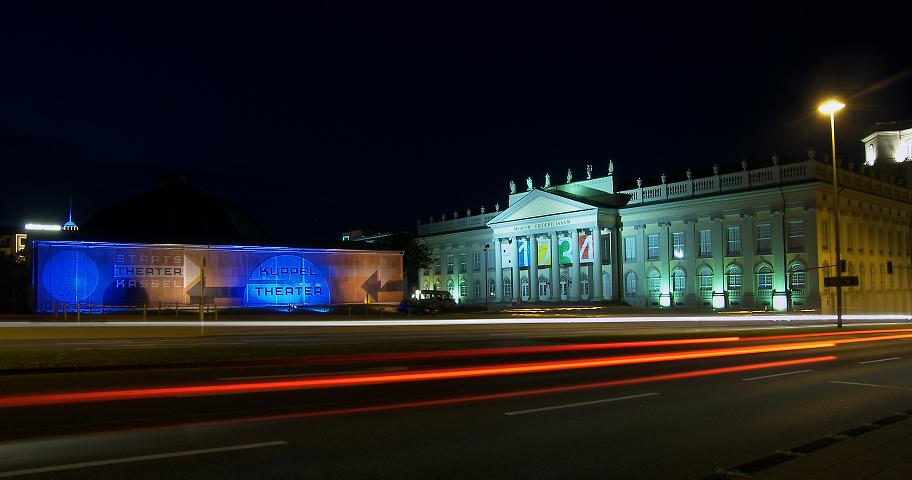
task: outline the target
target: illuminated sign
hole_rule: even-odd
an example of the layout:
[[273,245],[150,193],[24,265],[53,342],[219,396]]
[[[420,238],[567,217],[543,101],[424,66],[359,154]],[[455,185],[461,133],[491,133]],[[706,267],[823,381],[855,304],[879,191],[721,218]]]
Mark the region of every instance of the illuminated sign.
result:
[[321,306],[344,303],[399,303],[402,299],[402,253],[394,252],[304,249],[300,248],[122,244],[115,243],[41,240],[34,242],[34,259],[36,275],[35,306],[38,311],[54,311],[60,304],[82,304],[84,313],[92,306],[106,306],[105,311],[119,307],[126,308],[205,304],[215,304],[221,307],[258,307]]
[[35,224],[29,223],[23,227],[27,230],[53,231],[60,231],[62,227],[59,225]]
[[538,239],[538,245],[537,260],[539,266],[551,266],[551,244],[550,239]]
[[588,235],[580,234],[578,238],[579,246],[579,258],[580,262],[592,262],[593,258],[592,247],[593,249],[593,235]]
[[246,302],[248,306],[281,305],[330,305],[330,290],[321,272],[310,262],[302,257],[287,255],[279,255],[262,262],[251,274],[246,285]]
[[559,220],[534,224],[523,225],[514,227],[514,231],[522,231],[538,229],[552,228],[552,227],[568,225],[572,222],[569,218],[564,220]]

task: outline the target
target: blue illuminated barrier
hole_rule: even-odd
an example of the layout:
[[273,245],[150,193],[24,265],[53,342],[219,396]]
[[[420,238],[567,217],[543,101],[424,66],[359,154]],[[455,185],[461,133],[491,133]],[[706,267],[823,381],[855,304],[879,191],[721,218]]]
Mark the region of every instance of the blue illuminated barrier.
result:
[[128,308],[165,308],[204,304],[222,307],[259,308],[292,308],[361,303],[399,303],[402,299],[402,252],[311,249],[272,247],[130,244],[118,243],[51,241],[33,241],[35,310],[45,312],[73,311],[78,307],[87,312],[100,312]]

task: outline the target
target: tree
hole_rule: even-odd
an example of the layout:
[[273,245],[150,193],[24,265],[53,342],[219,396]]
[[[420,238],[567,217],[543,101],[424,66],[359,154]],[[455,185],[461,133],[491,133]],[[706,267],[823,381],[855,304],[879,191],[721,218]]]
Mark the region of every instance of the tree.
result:
[[409,287],[418,284],[418,276],[420,271],[430,267],[432,262],[430,251],[426,244],[418,242],[415,234],[408,232],[398,232],[391,235],[388,241],[388,246],[394,249],[403,251],[403,274],[405,282],[405,293],[415,290]]

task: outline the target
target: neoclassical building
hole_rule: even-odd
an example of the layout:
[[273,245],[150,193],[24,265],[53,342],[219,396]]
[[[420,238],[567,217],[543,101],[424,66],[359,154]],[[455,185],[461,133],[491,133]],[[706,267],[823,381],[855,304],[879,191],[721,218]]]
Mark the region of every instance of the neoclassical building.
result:
[[[419,275],[422,289],[448,290],[461,303],[621,301],[640,306],[746,310],[807,310],[833,312],[835,289],[824,287],[824,277],[836,275],[832,163],[810,151],[805,159],[772,158],[698,172],[688,171],[677,177],[663,175],[649,184],[639,179],[632,185],[620,185],[609,162],[606,175],[593,177],[591,165],[579,181],[568,170],[565,182],[556,185],[548,175],[539,187],[529,178],[521,192],[512,181],[505,208],[495,203],[493,211],[455,213],[418,224],[419,239],[431,248],[433,265]],[[909,294],[912,254],[912,198],[903,140],[910,131],[874,130],[864,138],[866,161],[858,165],[839,161],[841,245],[845,276],[858,276],[860,286],[844,288],[845,313],[909,312],[912,305]],[[888,273],[888,261],[896,267]]]

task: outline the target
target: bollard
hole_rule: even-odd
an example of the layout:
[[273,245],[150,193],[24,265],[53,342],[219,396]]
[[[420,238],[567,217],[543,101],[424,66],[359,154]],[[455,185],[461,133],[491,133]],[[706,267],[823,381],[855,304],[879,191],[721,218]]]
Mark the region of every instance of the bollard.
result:
[[66,322],[67,322],[67,305],[68,304],[64,303],[63,308],[63,321]]
[[147,306],[144,302],[142,312],[142,322],[144,323],[146,322],[147,314]]
[[348,309],[348,316],[351,317],[351,306],[349,306]]
[[176,303],[175,306],[175,318],[177,318],[178,317],[179,303]]
[[213,309],[214,321],[218,322],[218,312],[217,305],[213,304]]
[[77,319],[77,324],[79,324],[81,320],[81,311],[80,304],[78,301],[76,305]]
[[59,314],[59,305],[58,301],[55,301],[54,304],[54,316],[56,321],[59,317],[58,312]]
[[159,301],[158,306],[158,316],[160,317],[162,313],[162,303],[163,302]]

